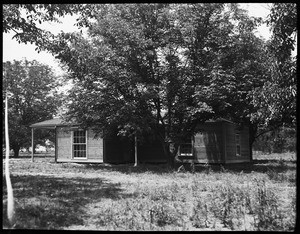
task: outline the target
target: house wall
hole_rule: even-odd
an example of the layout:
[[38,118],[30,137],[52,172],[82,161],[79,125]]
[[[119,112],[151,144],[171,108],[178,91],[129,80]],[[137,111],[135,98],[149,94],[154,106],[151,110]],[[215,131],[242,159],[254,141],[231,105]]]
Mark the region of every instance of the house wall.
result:
[[66,127],[57,127],[56,129],[57,151],[57,162],[103,162],[103,138],[95,139],[94,138],[95,135],[92,130],[88,130],[86,134],[87,134],[87,158],[83,159],[74,159],[72,155],[72,131],[70,128]]
[[[179,156],[179,159],[185,162],[189,162],[192,158],[195,162],[202,163],[227,163],[250,162],[249,135],[249,131],[248,127],[244,126],[241,129],[238,125],[225,121],[220,121],[218,122],[207,122],[203,124],[200,124],[197,128],[198,133],[194,137],[194,148],[193,157],[185,156]],[[236,151],[236,132],[240,133],[240,142],[241,152],[240,156],[237,156]]]
[[134,144],[133,139],[129,139],[124,137],[114,136],[115,137],[110,136],[112,137],[106,137],[104,140],[104,145],[103,143],[104,149],[104,162],[109,163],[130,163],[134,162]]
[[[193,156],[179,157],[182,161],[188,161],[193,160],[200,163],[217,163],[246,162],[250,161],[249,136],[249,129],[244,126],[243,128],[237,129],[236,124],[222,121],[218,122],[209,122],[198,126],[198,132],[194,137],[194,141]],[[57,158],[57,162],[91,162],[126,163],[134,163],[134,140],[127,138],[117,136],[104,139],[94,139],[94,134],[91,129],[87,133],[87,159],[72,159],[72,136],[71,129],[66,127],[56,127]],[[138,143],[138,162],[166,162],[166,160],[163,149],[159,141],[154,139],[148,140],[150,139]],[[236,131],[240,132],[241,157],[236,155],[236,150],[235,135]]]
[[71,160],[71,130],[68,128],[61,127],[57,127],[56,129],[57,147],[57,160],[58,162]]
[[95,137],[95,133],[91,130],[88,130],[87,133],[88,138],[87,143],[87,159],[90,160],[96,160],[102,162],[103,162],[103,139],[101,138],[93,138]]
[[207,122],[209,123],[201,124],[197,128],[201,131],[195,135],[194,140],[194,154],[196,161],[197,162],[201,162],[220,163],[224,161],[224,148],[223,131],[222,126],[223,122]]
[[[227,163],[238,162],[246,162],[250,161],[249,158],[249,133],[248,128],[244,126],[242,129],[238,129],[236,125],[234,124],[229,123],[225,123],[226,129],[226,138],[225,136],[226,142],[226,161]],[[236,133],[240,133],[240,140],[241,154],[239,157],[236,153],[236,141],[235,137]]]
[[250,162],[250,154],[249,137],[249,127],[245,126],[241,129],[240,133],[241,139],[241,155],[243,159],[249,162]]
[[147,136],[143,141],[138,143],[137,151],[138,155],[138,162],[166,162],[167,160],[162,146],[160,142],[156,139],[147,139]]

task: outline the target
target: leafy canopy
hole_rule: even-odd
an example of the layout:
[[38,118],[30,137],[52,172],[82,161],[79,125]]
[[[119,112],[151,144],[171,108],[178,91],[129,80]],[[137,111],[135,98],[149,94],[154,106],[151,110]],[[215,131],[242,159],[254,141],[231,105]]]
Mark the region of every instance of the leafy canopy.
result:
[[[70,95],[70,101],[68,117],[74,118],[88,126],[96,126],[99,132],[105,132],[112,128],[119,128],[120,133],[135,133],[143,131],[149,131],[160,137],[167,147],[170,141],[178,145],[182,141],[194,133],[198,123],[219,115],[228,111],[228,107],[232,107],[231,113],[245,110],[243,102],[250,103],[247,97],[249,91],[262,76],[264,69],[260,64],[263,52],[260,48],[264,43],[253,35],[253,31],[261,20],[249,17],[234,4],[217,4],[155,4],[97,5],[93,7],[93,20],[86,16],[85,25],[89,28],[88,37],[84,37],[79,33],[61,33],[50,49],[64,63],[69,67],[70,77],[75,80],[76,84]],[[245,115],[249,115],[249,109]]]
[[[2,91],[4,96],[7,93],[9,97],[8,102],[8,114],[10,137],[10,144],[12,149],[17,153],[21,147],[28,147],[31,143],[31,130],[28,125],[47,119],[52,118],[60,104],[60,99],[56,91],[58,85],[51,69],[46,65],[41,64],[35,60],[31,61],[24,60],[24,61],[3,62],[3,82]],[[49,137],[48,133],[40,134],[39,140]],[[5,98],[3,97],[3,103]],[[3,110],[3,116],[4,114],[4,108]]]

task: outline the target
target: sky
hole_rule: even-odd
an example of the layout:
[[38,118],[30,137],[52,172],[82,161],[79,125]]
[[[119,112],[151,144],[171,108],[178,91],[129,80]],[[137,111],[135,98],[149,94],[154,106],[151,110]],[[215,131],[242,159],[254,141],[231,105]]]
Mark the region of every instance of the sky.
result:
[[[15,39],[12,39],[13,34],[3,33],[3,62],[7,61],[20,60],[24,58],[28,60],[36,60],[41,63],[46,64],[53,68],[56,75],[59,75],[64,73],[60,66],[59,62],[49,53],[43,51],[39,53],[35,50],[35,46],[29,43],[25,44],[23,43],[19,44]],[[79,29],[73,25],[76,23],[76,19],[71,16],[65,16],[61,24],[44,22],[42,25],[44,28],[56,34],[61,31],[68,32],[73,32]],[[244,9],[248,10],[249,16],[261,17],[265,19],[269,13],[270,4],[262,3],[241,3],[240,6]],[[271,34],[268,27],[265,25],[263,25],[258,28],[257,35],[262,37],[269,40]]]

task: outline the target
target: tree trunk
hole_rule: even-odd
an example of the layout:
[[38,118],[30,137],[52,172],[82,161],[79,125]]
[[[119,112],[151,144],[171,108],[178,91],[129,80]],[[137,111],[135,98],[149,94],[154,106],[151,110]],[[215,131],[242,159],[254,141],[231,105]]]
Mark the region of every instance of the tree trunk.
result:
[[175,158],[177,151],[178,147],[174,146],[168,142],[164,142],[162,143],[163,145],[164,153],[166,157],[168,166],[173,169],[175,168]]
[[19,157],[20,146],[16,146],[12,147],[14,153],[14,157]]
[[252,143],[249,139],[249,148],[250,158],[250,162],[253,162],[253,153],[252,149],[253,141]]
[[252,147],[255,140],[256,139],[257,127],[250,123],[249,126],[249,148],[250,158],[250,162],[253,162],[253,154]]

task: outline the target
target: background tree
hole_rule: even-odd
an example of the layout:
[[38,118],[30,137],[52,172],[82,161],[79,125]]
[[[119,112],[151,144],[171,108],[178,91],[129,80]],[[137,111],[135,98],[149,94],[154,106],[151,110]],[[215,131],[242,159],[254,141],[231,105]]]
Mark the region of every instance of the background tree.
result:
[[273,34],[272,37],[273,42],[271,48],[275,54],[279,61],[284,63],[287,59],[288,61],[292,55],[292,51],[295,49],[297,37],[297,3],[274,3],[271,8],[270,13],[266,22],[271,28]]
[[[250,133],[249,146],[252,154],[252,145],[257,136],[257,131],[258,125],[262,120],[258,118],[254,121],[251,121],[251,115],[257,111],[252,102],[254,89],[263,85],[265,81],[269,79],[268,66],[266,62],[267,56],[267,50],[266,43],[261,39],[255,36],[255,30],[262,22],[261,18],[249,17],[246,11],[238,8],[234,3],[228,6],[230,10],[227,14],[221,15],[222,19],[230,17],[232,24],[227,25],[227,31],[215,37],[219,40],[223,40],[222,46],[216,47],[214,57],[214,62],[208,60],[212,67],[208,72],[209,90],[208,94],[209,96],[210,104],[213,108],[216,117],[224,117],[230,119],[235,122],[249,126]],[[201,53],[195,58],[202,57]],[[210,43],[215,43],[216,38]],[[203,92],[200,88],[199,92]]]
[[297,57],[293,57],[292,52],[295,48],[297,32],[297,13],[296,4],[292,3],[274,3],[271,9],[271,12],[267,20],[268,25],[270,26],[273,33],[268,45],[268,58],[266,61],[268,64],[268,70],[269,78],[264,82],[262,86],[253,90],[253,104],[257,110],[256,112],[251,115],[252,122],[261,119],[259,128],[261,132],[256,136],[259,136],[269,131],[276,131],[272,134],[277,134],[277,129],[283,126],[295,128],[296,124],[296,100],[297,94],[296,79],[296,61]]
[[[58,85],[51,69],[46,65],[41,64],[34,60],[30,61],[24,60],[25,61],[3,62],[3,89],[7,88],[10,94],[8,114],[10,130],[10,145],[14,152],[14,156],[18,156],[21,147],[28,147],[31,141],[31,131],[28,125],[51,118],[55,114],[60,102],[55,89]],[[39,140],[42,140],[50,134],[41,134]]]
[[253,150],[256,151],[260,151],[266,153],[276,153],[291,152],[295,152],[296,150],[296,130],[295,128],[285,127],[280,127],[275,130],[267,132],[268,133],[263,134],[257,138],[253,145]]
[[[51,33],[41,29],[35,25],[38,20],[39,24],[43,21],[56,21],[55,14],[62,16],[69,13],[71,14],[77,10],[72,7],[73,6],[57,4],[38,4],[34,5],[28,4],[4,4],[2,7],[2,29],[3,33],[14,31],[14,37],[20,42],[28,43],[26,42],[35,43],[37,46],[37,50],[40,51],[49,42],[50,38],[54,37]],[[7,94],[5,98],[6,102],[4,114],[6,122],[5,125],[6,147],[6,178],[8,194],[8,208],[7,212],[9,221],[13,226],[14,208],[14,200],[12,187],[9,174],[9,145],[11,141],[9,141],[9,131],[12,132],[8,128],[8,108]],[[3,84],[2,88],[6,89],[4,93],[12,88],[12,80],[9,81],[11,69],[11,63],[8,62],[3,68]],[[20,144],[16,144],[13,140],[14,145],[13,149],[16,157],[18,154],[20,145],[25,142],[18,137],[16,141],[20,140]],[[20,108],[17,108],[17,114],[12,116],[15,117],[19,114],[25,114],[19,112]],[[38,88],[48,90],[50,87],[42,87],[38,86]],[[24,128],[20,127],[17,134],[21,133]],[[35,87],[35,83],[39,83],[39,79],[35,82],[32,82]],[[20,14],[25,11],[26,17]],[[17,106],[24,100],[18,101]],[[13,136],[19,137],[14,132]],[[17,127],[17,125],[9,125],[10,127],[12,126]],[[19,74],[15,74],[17,78]],[[20,120],[18,116],[16,120]],[[22,123],[26,122],[22,119]],[[43,80],[43,75],[40,79]],[[33,106],[37,108],[37,105]],[[13,121],[15,120],[9,118]],[[12,136],[11,132],[10,136]]]

